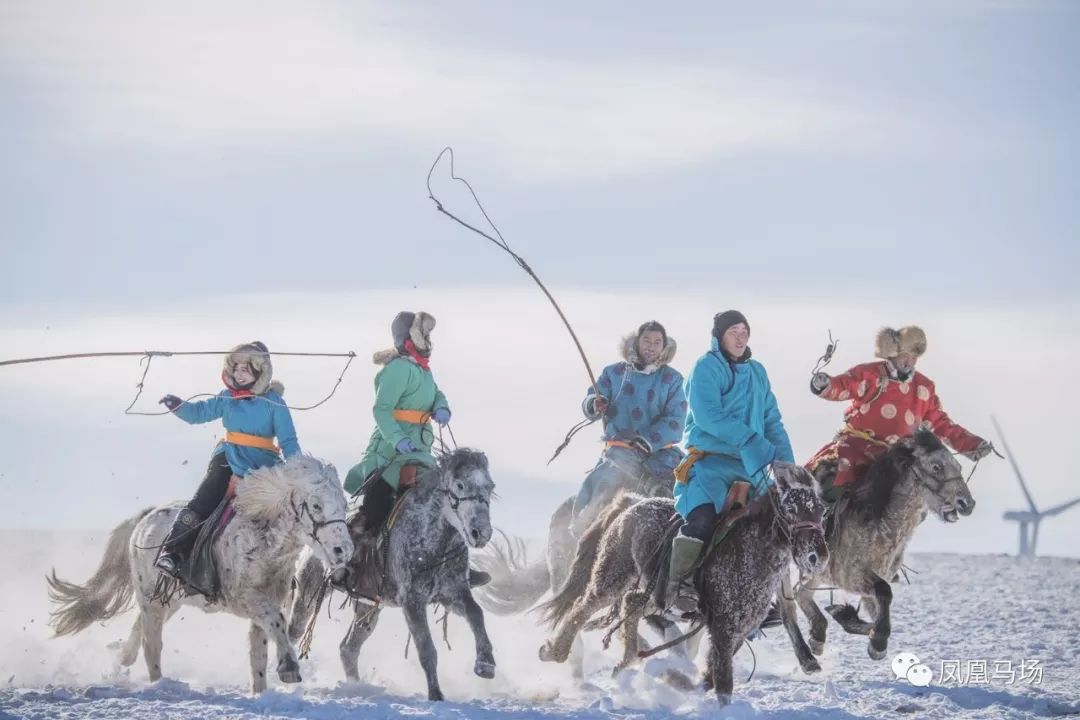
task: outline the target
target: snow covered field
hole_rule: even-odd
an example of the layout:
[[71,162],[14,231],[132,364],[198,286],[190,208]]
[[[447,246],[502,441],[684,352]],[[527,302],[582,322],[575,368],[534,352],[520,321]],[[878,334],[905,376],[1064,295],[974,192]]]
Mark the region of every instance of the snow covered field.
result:
[[[912,652],[934,672],[931,687],[921,688],[895,678],[888,660],[873,663],[865,653],[865,639],[840,635],[834,625],[820,676],[810,677],[799,672],[785,634],[776,629],[754,644],[758,665],[752,681],[745,683],[754,661],[745,649],[736,657],[736,703],[721,712],[710,694],[677,691],[658,677],[677,662],[660,657],[614,680],[609,677],[616,650],[601,651],[598,637],[590,636],[586,686],[573,682],[568,668],[540,663],[535,656],[544,634],[529,618],[488,618],[499,664],[497,679],[488,682],[472,676],[472,643],[463,619],[450,620],[450,650],[440,643],[440,672],[448,702],[427,703],[415,650],[405,659],[405,626],[397,610],[386,611],[374,638],[361,656],[362,684],[344,684],[336,650],[349,615],[334,608],[332,619],[320,618],[311,659],[305,662],[301,687],[276,686],[262,697],[249,696],[245,623],[233,617],[184,610],[165,628],[164,681],[149,685],[142,659],[129,671],[117,668],[107,644],[125,637],[133,617],[131,613],[72,638],[49,640],[44,574],[55,564],[61,576],[82,582],[97,563],[105,535],[0,532],[6,551],[0,558],[5,591],[0,596],[0,717],[53,718],[348,718],[352,717],[507,718],[658,718],[671,716],[856,718],[885,716],[987,718],[1080,716],[1080,561],[1073,559],[917,554],[910,557],[911,584],[897,587],[890,658],[901,651]],[[982,682],[980,661],[986,661],[986,681]]]

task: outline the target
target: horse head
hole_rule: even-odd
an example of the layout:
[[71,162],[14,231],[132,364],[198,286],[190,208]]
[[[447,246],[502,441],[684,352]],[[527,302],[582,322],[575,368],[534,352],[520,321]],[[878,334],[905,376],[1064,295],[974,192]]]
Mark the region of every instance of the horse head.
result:
[[953,455],[931,430],[919,428],[912,437],[899,442],[904,451],[910,453],[911,459],[910,470],[919,486],[928,509],[947,523],[957,522],[959,515],[970,516],[975,506],[975,501],[963,477],[961,466]]
[[346,523],[346,499],[335,467],[308,455],[297,455],[287,459],[284,463],[254,470],[238,482],[234,506],[239,516],[289,525],[300,541],[312,549],[326,568],[335,571],[342,569],[353,554],[353,544]]
[[808,574],[821,571],[828,564],[829,554],[822,524],[824,506],[819,497],[819,486],[813,475],[800,465],[776,461],[772,466],[775,479],[776,496],[775,505],[778,523],[790,541],[792,557],[801,572]]
[[460,533],[466,544],[472,548],[483,548],[490,539],[493,533],[490,517],[490,502],[494,489],[494,483],[490,477],[487,458],[484,453],[474,450],[461,448],[440,456],[437,467],[437,491],[445,494],[446,500],[443,504],[442,513],[445,520]]

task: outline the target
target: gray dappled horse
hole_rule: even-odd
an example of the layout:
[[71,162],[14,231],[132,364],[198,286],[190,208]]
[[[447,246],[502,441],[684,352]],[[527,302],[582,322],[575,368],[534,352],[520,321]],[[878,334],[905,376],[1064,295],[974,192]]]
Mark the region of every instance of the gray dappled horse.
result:
[[[402,499],[393,523],[383,539],[382,553],[385,563],[379,606],[357,600],[352,625],[340,645],[340,657],[348,680],[358,680],[358,656],[364,643],[374,631],[382,605],[401,607],[426,676],[429,700],[443,700],[437,674],[437,654],[428,621],[427,607],[439,603],[467,619],[476,641],[475,675],[489,679],[495,676],[495,662],[481,607],[475,602],[468,582],[469,548],[483,548],[492,535],[489,507],[495,484],[489,474],[487,457],[481,452],[462,448],[441,455],[434,466],[418,473],[416,485]],[[320,558],[312,554],[301,567],[289,631],[294,640],[301,636],[316,607],[310,602],[324,576]],[[358,574],[367,571],[350,564],[345,585],[359,588],[363,583]],[[361,562],[359,551],[354,559]]]
[[[795,589],[787,578],[780,599],[784,623],[802,668],[809,673],[821,669],[813,656],[823,653],[828,622],[814,600],[814,589],[834,587],[859,595],[871,621],[860,619],[858,610],[850,604],[829,605],[826,609],[848,633],[869,635],[868,652],[873,660],[885,657],[891,630],[892,589],[889,581],[901,568],[905,547],[928,510],[947,523],[956,522],[960,515],[970,515],[976,505],[956,458],[930,430],[919,429],[912,437],[899,440],[870,466],[864,479],[835,504],[825,530],[832,560],[828,566],[806,575]],[[796,601],[810,621],[810,646],[805,642],[797,624]],[[823,462],[817,469],[820,479],[836,470]]]
[[185,604],[209,612],[224,611],[251,620],[249,643],[253,693],[265,691],[269,635],[277,648],[277,672],[282,683],[301,682],[295,649],[287,636],[284,609],[301,549],[307,547],[332,571],[342,569],[354,550],[345,521],[347,502],[335,468],[309,456],[297,455],[280,464],[258,469],[239,479],[232,503],[236,516],[223,528],[212,549],[220,580],[220,596],[213,604],[200,594],[183,595],[165,605],[158,594],[159,572],[153,565],[181,504],[146,509],[117,526],[112,532],[98,570],[84,586],[64,581],[53,574],[48,579],[50,599],[60,607],[52,613],[51,623],[57,636],[73,634],[127,610],[135,599],[139,613],[119,657],[122,665],[129,666],[137,660],[140,643],[151,682],[161,678],[162,625]]
[[[824,507],[818,496],[818,485],[809,472],[799,466],[777,462],[772,465],[776,480],[766,493],[746,506],[741,518],[733,523],[722,541],[706,554],[697,576],[700,605],[711,643],[705,686],[714,688],[722,705],[730,701],[733,686],[732,658],[745,639],[761,625],[792,559],[803,572],[814,572],[827,564],[829,556],[821,524]],[[620,623],[625,655],[615,670],[616,674],[638,659],[638,621],[658,609],[647,588],[664,586],[654,580],[667,566],[667,554],[656,550],[669,546],[675,502],[665,499],[647,499],[631,495],[622,497],[590,527],[582,539],[569,576],[559,593],[543,607],[555,632],[540,649],[540,660],[562,662],[568,658],[573,641],[582,629],[594,629],[593,616],[617,602],[620,611],[606,619]]]

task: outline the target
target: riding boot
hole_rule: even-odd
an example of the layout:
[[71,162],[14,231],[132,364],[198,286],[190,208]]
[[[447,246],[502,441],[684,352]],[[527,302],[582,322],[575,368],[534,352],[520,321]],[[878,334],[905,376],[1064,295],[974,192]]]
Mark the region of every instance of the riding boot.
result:
[[175,519],[155,561],[155,567],[165,574],[178,579],[182,579],[182,570],[184,562],[194,543],[202,520],[196,512],[189,508],[183,508]]
[[698,596],[690,576],[702,551],[704,544],[702,540],[685,535],[681,531],[673,538],[667,586],[665,596],[665,605],[686,613],[698,611]]

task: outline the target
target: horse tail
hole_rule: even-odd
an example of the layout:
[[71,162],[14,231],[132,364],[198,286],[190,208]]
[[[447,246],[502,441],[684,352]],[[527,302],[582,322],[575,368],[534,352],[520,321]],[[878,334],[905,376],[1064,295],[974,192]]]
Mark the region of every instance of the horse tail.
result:
[[111,532],[101,563],[97,570],[84,586],[59,579],[54,570],[47,578],[49,599],[60,607],[50,613],[50,624],[57,636],[74,634],[99,621],[107,620],[128,609],[133,597],[133,588],[129,558],[129,543],[136,526],[154,508],[147,508],[123,522]]
[[574,559],[567,577],[563,585],[552,599],[536,608],[543,613],[543,619],[553,627],[557,626],[569,612],[577,599],[583,597],[591,579],[593,568],[600,550],[601,540],[607,530],[623,512],[642,498],[637,495],[626,493],[619,493],[608,506],[586,530],[579,541]]
[[492,542],[492,552],[474,556],[473,563],[479,569],[491,574],[491,581],[486,585],[473,591],[474,597],[483,608],[497,615],[511,615],[523,612],[529,608],[550,588],[550,571],[544,558],[527,563],[524,543],[519,539],[511,540],[504,535],[502,542]]

